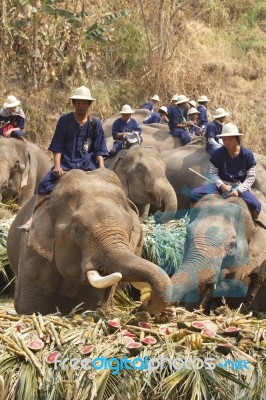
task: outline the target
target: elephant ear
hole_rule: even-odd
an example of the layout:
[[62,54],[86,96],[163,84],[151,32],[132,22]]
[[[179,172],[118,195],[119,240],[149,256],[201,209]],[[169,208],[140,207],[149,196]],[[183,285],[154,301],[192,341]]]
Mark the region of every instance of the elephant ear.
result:
[[32,247],[38,254],[50,261],[52,261],[54,254],[54,231],[51,217],[49,207],[49,202],[50,196],[45,196],[37,205],[34,210],[33,220],[31,228],[29,232],[28,245]]

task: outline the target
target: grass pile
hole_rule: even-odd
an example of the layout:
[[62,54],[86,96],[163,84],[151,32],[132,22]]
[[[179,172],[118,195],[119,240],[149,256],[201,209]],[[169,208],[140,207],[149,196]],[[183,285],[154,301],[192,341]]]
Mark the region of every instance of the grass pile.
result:
[[[251,313],[244,315],[238,311],[232,311],[225,305],[216,310],[211,316],[205,316],[200,309],[190,313],[181,307],[169,308],[159,316],[151,318],[148,313],[137,311],[138,304],[118,290],[115,295],[113,305],[108,309],[100,309],[63,317],[57,314],[45,316],[39,315],[16,315],[9,312],[0,312],[0,385],[4,399],[26,398],[51,400],[64,398],[93,399],[173,399],[180,398],[196,400],[204,399],[253,398],[265,398],[266,392],[265,373],[266,319],[256,320]],[[193,360],[206,364],[206,358],[212,358],[215,366],[211,369],[195,367]],[[136,359],[129,369],[121,366],[121,360],[126,358],[131,362]],[[248,368],[237,368],[238,360],[246,361]],[[180,365],[183,359],[193,363],[193,367]],[[169,359],[160,365],[154,359]],[[55,363],[54,358],[59,353],[60,362]],[[104,366],[103,357],[108,360],[108,365]],[[68,358],[63,365],[62,360]]]
[[144,235],[144,244],[142,257],[158,265],[169,275],[174,274],[179,268],[181,264],[183,256],[186,230],[189,220],[188,213],[184,218],[172,220],[164,224],[158,224],[153,216],[142,222],[142,228]]

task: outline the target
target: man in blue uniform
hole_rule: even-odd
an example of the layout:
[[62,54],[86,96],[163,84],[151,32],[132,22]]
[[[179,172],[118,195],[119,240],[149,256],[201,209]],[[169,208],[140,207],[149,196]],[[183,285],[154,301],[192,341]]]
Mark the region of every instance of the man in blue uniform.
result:
[[191,125],[191,121],[186,121],[186,118],[184,116],[184,110],[188,108],[188,103],[189,99],[184,95],[180,95],[177,100],[176,103],[176,107],[172,107],[168,109],[169,125],[170,134],[181,139],[183,146],[191,141],[191,139],[187,131],[187,127]]
[[145,103],[138,108],[141,109],[147,109],[153,112],[156,107],[158,107],[160,100],[159,96],[158,95],[154,95],[151,99],[151,100]]
[[201,128],[205,130],[208,122],[207,111],[208,106],[208,102],[210,101],[207,97],[207,96],[202,95],[197,101],[199,105],[198,104],[197,110],[199,111],[198,122],[199,120],[198,124]]
[[251,192],[251,187],[255,180],[255,168],[256,162],[253,153],[245,147],[240,145],[240,134],[236,125],[229,123],[223,126],[222,132],[219,136],[223,141],[223,146],[216,150],[213,154],[210,160],[210,173],[212,184],[204,185],[192,190],[190,196],[192,202],[196,201],[201,197],[208,194],[220,194],[226,197],[241,197],[246,203],[250,211],[253,218],[257,219],[261,209],[261,204]]
[[214,151],[221,147],[222,145],[219,141],[219,135],[221,134],[223,126],[227,116],[230,114],[227,112],[222,108],[218,108],[215,112],[213,121],[207,124],[207,127],[205,132],[206,144],[206,151],[211,155],[212,155]]
[[159,108],[158,112],[153,112],[149,115],[143,120],[143,124],[162,123],[168,123],[167,113],[168,113],[167,107],[163,106]]
[[191,125],[188,128],[189,133],[191,137],[191,138],[202,135],[202,127],[201,129],[198,125],[198,115],[199,113],[196,108],[192,107],[188,110],[188,120],[191,121]]
[[7,97],[5,104],[4,102],[4,107],[0,109],[0,134],[6,137],[21,137],[25,134],[24,130],[25,120],[25,116],[23,111],[19,106],[20,102],[15,96],[11,95]]
[[112,127],[112,134],[114,141],[112,149],[109,152],[109,157],[114,157],[122,148],[126,133],[130,133],[137,132],[140,136],[142,131],[135,119],[131,118],[131,115],[136,112],[131,108],[131,106],[127,104],[123,106],[121,112],[120,110],[121,117],[115,120]]
[[[80,169],[85,171],[89,171],[98,168],[104,168],[104,159],[108,154],[107,148],[101,123],[97,118],[93,118],[89,116],[88,111],[90,106],[94,100],[88,87],[83,86],[76,89],[71,97],[75,111],[61,116],[58,121],[55,132],[48,150],[53,152],[54,165],[50,171],[43,177],[39,184],[37,192],[36,204],[46,195],[51,192],[61,176],[67,171],[74,169]],[[32,218],[26,223],[19,228],[27,232],[31,226]]]

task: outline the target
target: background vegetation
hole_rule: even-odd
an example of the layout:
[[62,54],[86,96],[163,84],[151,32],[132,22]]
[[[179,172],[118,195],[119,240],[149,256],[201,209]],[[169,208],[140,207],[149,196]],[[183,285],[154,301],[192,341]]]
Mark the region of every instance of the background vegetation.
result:
[[14,94],[20,99],[27,118],[27,138],[46,148],[54,129],[59,114],[68,110],[71,106],[68,99],[72,89],[83,84],[88,85],[97,99],[92,112],[103,119],[115,113],[126,102],[135,108],[155,93],[159,94],[164,104],[168,103],[173,94],[185,94],[192,100],[203,94],[211,98],[210,114],[220,105],[230,111],[230,120],[236,122],[245,135],[243,143],[256,152],[266,153],[266,140],[264,136],[266,71],[266,5],[264,0],[130,0],[114,0],[108,3],[101,0],[84,0],[75,2],[56,0],[1,0],[0,42],[1,50],[0,73],[0,102],[4,100],[7,94]]

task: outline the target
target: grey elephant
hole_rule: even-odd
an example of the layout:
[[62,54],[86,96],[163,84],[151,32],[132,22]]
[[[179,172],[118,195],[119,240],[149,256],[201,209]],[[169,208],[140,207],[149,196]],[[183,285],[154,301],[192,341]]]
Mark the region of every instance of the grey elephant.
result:
[[41,178],[48,172],[52,165],[46,153],[34,144],[27,141],[25,139],[9,138],[0,137],[0,163],[1,167],[0,182],[0,198],[5,200],[16,197],[21,205],[24,203],[31,197],[32,197]]
[[[179,271],[171,277],[173,285],[173,302],[185,301],[186,305],[193,302],[209,311],[211,297],[225,297],[229,299],[234,307],[239,306],[240,302],[245,302],[247,306],[251,305],[261,282],[261,266],[266,262],[266,251],[265,247],[266,235],[266,229],[255,225],[246,204],[241,198],[230,198],[224,199],[216,195],[210,195],[202,198],[190,212],[190,221],[187,228],[184,255],[182,264]],[[265,209],[265,197],[258,191],[256,194]]]
[[112,170],[118,175],[128,198],[135,203],[139,211],[140,217],[145,218],[148,214],[150,203],[157,210],[164,206],[164,212],[161,216],[160,221],[162,222],[174,218],[177,208],[177,200],[174,190],[165,175],[165,164],[158,150],[152,147],[147,147],[139,145],[134,145],[128,149],[121,150],[116,156],[105,161],[106,167]]
[[56,306],[64,313],[69,312],[70,308],[84,301],[84,309],[95,309],[99,303],[105,301],[110,287],[121,279],[127,282],[143,282],[152,289],[151,299],[142,304],[142,309],[154,314],[163,310],[167,305],[171,297],[171,282],[166,273],[154,264],[140,257],[143,239],[141,228],[135,207],[128,200],[115,173],[105,169],[100,169],[90,172],[78,170],[71,170],[62,177],[50,195],[46,197],[35,207],[32,228],[27,235],[16,228],[33,213],[34,197],[20,209],[10,229],[7,242],[7,250],[10,264],[16,276],[15,308],[18,313],[28,313],[39,312],[44,314],[56,311]]
[[[173,150],[165,151],[161,153],[163,159],[166,165],[166,176],[173,187],[177,196],[179,209],[188,209],[190,204],[189,196],[190,190],[206,183],[207,183],[207,180],[189,170],[191,168],[205,177],[208,178],[210,165],[209,159],[210,157],[203,147],[199,145],[192,144]],[[266,172],[262,164],[258,155],[254,154],[257,162],[256,169],[256,179],[253,188],[261,192],[266,196],[266,188],[265,184],[266,180]]]

